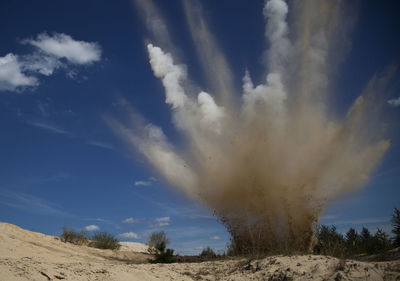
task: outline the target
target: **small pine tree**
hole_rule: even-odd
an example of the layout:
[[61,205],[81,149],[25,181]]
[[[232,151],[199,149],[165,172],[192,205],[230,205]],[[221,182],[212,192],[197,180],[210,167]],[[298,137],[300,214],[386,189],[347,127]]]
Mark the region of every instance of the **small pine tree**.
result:
[[369,254],[373,252],[374,251],[373,246],[373,237],[370,232],[366,227],[363,227],[360,236],[360,242],[362,251]]
[[345,237],[345,241],[348,254],[351,255],[357,254],[360,250],[360,236],[354,228],[350,228],[346,234]]
[[374,242],[374,253],[377,253],[384,252],[390,249],[391,247],[391,242],[389,236],[380,228],[378,228],[373,238]]
[[396,208],[395,207],[392,217],[391,221],[393,227],[392,232],[394,235],[393,239],[393,243],[394,247],[400,247],[400,210]]
[[338,257],[343,257],[345,253],[345,246],[344,248],[345,241],[344,237],[336,231],[336,227],[334,226],[328,227],[330,226],[320,225],[317,229],[316,235],[317,239],[317,244],[314,249],[314,252],[318,254],[327,255]]

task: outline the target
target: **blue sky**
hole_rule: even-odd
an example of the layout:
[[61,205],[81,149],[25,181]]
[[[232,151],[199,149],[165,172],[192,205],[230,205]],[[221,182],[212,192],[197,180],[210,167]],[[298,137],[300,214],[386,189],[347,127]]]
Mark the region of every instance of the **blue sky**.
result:
[[[118,103],[122,97],[150,122],[162,128],[172,143],[179,147],[185,142],[172,124],[169,106],[164,101],[164,89],[153,73],[145,46],[152,38],[138,7],[130,1],[37,1],[18,0],[0,2],[0,121],[0,221],[12,223],[27,229],[58,236],[64,225],[79,230],[86,227],[90,230],[101,229],[115,234],[122,240],[144,242],[152,231],[165,230],[172,243],[171,247],[182,253],[196,253],[207,245],[222,251],[230,237],[209,210],[190,200],[172,187],[141,155],[128,149],[107,126],[104,116],[119,116]],[[375,73],[383,72],[387,66],[400,63],[400,33],[399,4],[395,1],[360,1],[357,11],[348,51],[331,83],[335,94],[331,102],[336,111],[343,114]],[[325,224],[335,224],[341,232],[351,226],[358,229],[364,225],[373,230],[378,226],[390,230],[390,216],[394,207],[399,207],[400,189],[400,143],[398,125],[400,114],[400,92],[399,77],[396,73],[385,97],[385,109],[387,130],[386,134],[391,140],[391,146],[368,183],[363,187],[327,206],[321,220]],[[263,74],[263,54],[266,48],[265,25],[262,13],[264,1],[201,1],[203,12],[220,48],[231,65],[235,86],[240,90],[243,73],[246,68],[257,78]],[[180,1],[154,1],[167,25],[170,37],[191,78],[206,88],[206,79],[201,71],[200,65]]]

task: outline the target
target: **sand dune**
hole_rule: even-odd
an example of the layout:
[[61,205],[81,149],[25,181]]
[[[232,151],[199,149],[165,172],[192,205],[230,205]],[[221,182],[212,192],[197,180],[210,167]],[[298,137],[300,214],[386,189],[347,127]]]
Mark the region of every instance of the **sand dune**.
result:
[[25,230],[14,225],[6,223],[0,223],[0,281],[27,280],[185,280],[345,280],[400,280],[400,261],[391,262],[371,263],[358,262],[350,260],[343,261],[330,257],[310,255],[296,256],[277,256],[251,261],[242,259],[195,263],[159,264],[148,264],[147,259],[151,256],[145,253],[145,245],[138,243],[123,243],[123,247],[119,251],[103,250],[61,242],[59,238]]

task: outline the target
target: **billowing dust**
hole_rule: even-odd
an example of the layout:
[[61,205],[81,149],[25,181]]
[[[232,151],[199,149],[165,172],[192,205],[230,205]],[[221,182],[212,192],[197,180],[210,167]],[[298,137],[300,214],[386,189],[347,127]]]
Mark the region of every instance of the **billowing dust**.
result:
[[267,52],[263,55],[266,71],[261,83],[256,86],[245,68],[241,92],[235,89],[231,69],[204,21],[198,4],[192,7],[193,1],[182,1],[188,24],[198,54],[198,58],[208,82],[209,92],[204,91],[188,78],[186,66],[179,63],[178,50],[173,46],[161,14],[151,1],[135,0],[135,5],[143,16],[152,40],[146,45],[153,74],[162,81],[166,95],[166,103],[170,105],[174,126],[184,135],[187,145],[184,149],[177,148],[168,141],[161,128],[149,123],[132,113],[132,122],[123,122],[107,117],[108,123],[121,138],[143,154],[156,170],[174,186],[192,199],[204,203],[216,213],[227,227],[238,253],[293,250],[308,251],[313,247],[313,230],[324,207],[328,203],[362,186],[367,180],[389,146],[389,141],[383,139],[378,122],[379,106],[377,95],[385,85],[385,78],[373,78],[345,115],[337,117],[332,104],[332,89],[329,78],[334,72],[350,45],[347,41],[354,22],[346,18],[345,4],[340,1],[292,1],[290,8],[284,0],[267,0],[262,12],[266,22]]

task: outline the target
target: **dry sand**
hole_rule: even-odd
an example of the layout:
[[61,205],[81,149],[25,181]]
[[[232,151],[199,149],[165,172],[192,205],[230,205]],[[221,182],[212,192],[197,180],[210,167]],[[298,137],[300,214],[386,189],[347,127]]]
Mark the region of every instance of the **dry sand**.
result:
[[400,261],[373,263],[360,262],[349,260],[345,261],[330,257],[310,255],[294,256],[277,256],[256,260],[230,260],[196,263],[156,264],[145,263],[149,257],[143,244],[137,243],[125,243],[119,251],[103,250],[61,242],[59,238],[25,230],[13,225],[5,223],[0,223],[0,281],[27,280],[108,280],[231,280],[364,280],[400,280]]

